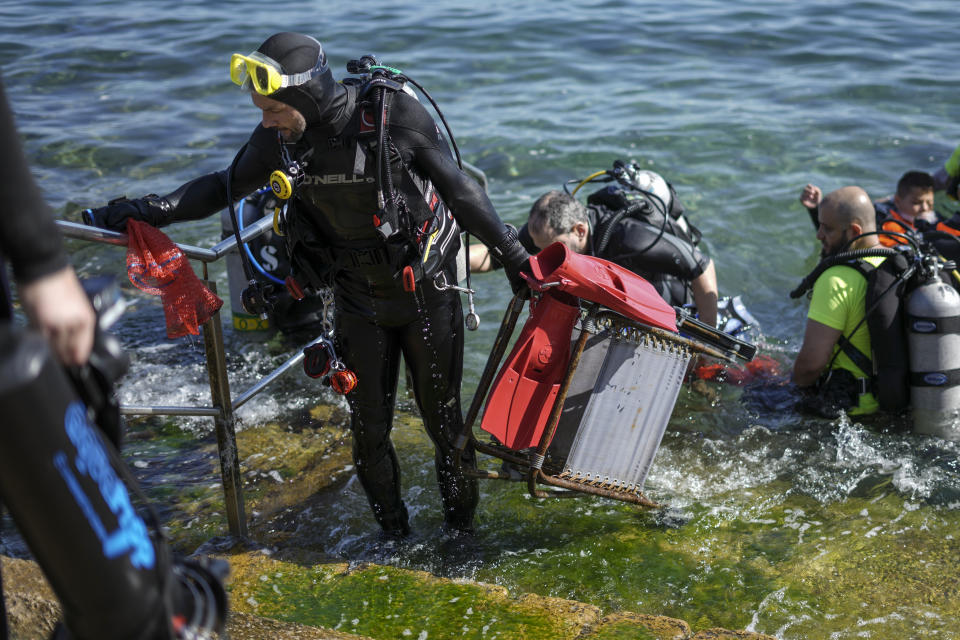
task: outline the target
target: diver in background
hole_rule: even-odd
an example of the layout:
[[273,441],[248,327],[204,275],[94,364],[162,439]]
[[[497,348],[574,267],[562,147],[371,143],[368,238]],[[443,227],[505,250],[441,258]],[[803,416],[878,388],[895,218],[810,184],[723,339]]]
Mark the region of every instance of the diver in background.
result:
[[[898,181],[894,195],[874,202],[878,230],[909,235],[919,238],[923,232],[933,229],[940,221],[934,209],[934,200],[935,180],[930,174],[919,171],[908,171],[902,175]],[[807,210],[815,227],[819,226],[817,209],[822,197],[822,190],[816,185],[807,183],[801,193],[800,201]],[[879,240],[885,246],[892,246],[904,242],[892,236],[882,235]]]
[[[651,283],[668,303],[677,307],[694,302],[702,322],[716,327],[718,292],[716,272],[712,259],[702,253],[697,246],[700,236],[683,215],[683,208],[672,187],[658,174],[647,171],[652,192],[668,212],[668,217],[658,211],[647,216],[631,215],[614,218],[628,203],[618,198],[619,187],[609,186],[591,195],[586,206],[573,196],[558,190],[549,191],[538,198],[531,207],[528,222],[520,228],[518,235],[527,250],[533,254],[559,240],[574,252],[607,259],[636,273]],[[470,269],[476,272],[484,272],[497,268],[496,260],[482,247],[470,247]]]
[[[879,406],[870,382],[872,371],[865,371],[848,354],[851,350],[840,345],[841,339],[862,354],[872,354],[868,324],[863,321],[866,310],[867,279],[859,270],[848,264],[837,264],[826,269],[814,282],[803,342],[794,364],[792,375],[793,383],[809,392],[802,406],[810,411],[826,417],[835,417],[839,410],[847,410],[852,416],[875,413]],[[817,235],[822,247],[821,256],[826,258],[845,250],[871,249],[881,247],[876,233],[876,213],[867,193],[861,187],[847,186],[830,193],[819,204],[819,225]],[[880,266],[886,257],[865,257],[865,261],[874,267]]]
[[[5,506],[63,606],[63,623],[53,632],[56,639],[138,640],[209,639],[217,637],[226,617],[226,597],[218,578],[201,562],[174,560],[155,525],[152,532],[134,508],[123,479],[130,474],[91,418],[95,410],[81,399],[75,380],[90,370],[92,357],[103,358],[95,311],[67,259],[57,226],[27,167],[3,88],[0,81],[0,151],[5,167],[0,183],[0,201],[5,209],[0,219],[0,413],[0,506]],[[33,330],[14,325],[5,261],[12,265],[20,302]],[[0,639],[9,636],[0,588]],[[193,596],[202,591],[209,599]]]
[[[290,200],[284,223],[292,265],[292,288],[314,289],[332,283],[335,301],[335,346],[340,358],[356,373],[357,387],[348,394],[356,469],[376,519],[387,534],[404,537],[410,530],[407,510],[401,495],[399,464],[390,438],[401,354],[411,368],[415,398],[433,444],[446,528],[471,532],[478,495],[476,480],[465,476],[455,461],[453,441],[462,430],[460,399],[464,332],[459,293],[447,285],[456,283],[457,223],[485,243],[504,265],[515,292],[526,286],[518,272],[528,264],[528,253],[499,218],[481,186],[460,169],[432,117],[422,105],[380,67],[372,68],[369,82],[335,83],[319,41],[299,33],[281,33],[271,36],[247,57],[236,53],[231,60],[231,78],[246,89],[263,118],[228,170],[200,177],[161,197],[152,195],[87,211],[88,223],[121,231],[130,217],[158,226],[209,216],[267,183],[276,169],[287,173]],[[259,313],[270,306],[253,290],[248,311]],[[416,221],[416,228],[403,225],[397,211]],[[468,451],[463,462],[474,466],[473,451]]]

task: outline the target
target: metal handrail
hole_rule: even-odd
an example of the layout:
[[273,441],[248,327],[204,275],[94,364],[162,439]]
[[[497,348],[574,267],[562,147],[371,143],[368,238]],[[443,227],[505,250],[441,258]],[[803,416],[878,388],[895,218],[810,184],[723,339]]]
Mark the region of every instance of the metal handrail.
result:
[[[56,220],[57,224],[65,236],[72,238],[120,246],[127,246],[128,242],[126,234],[63,220]],[[188,258],[195,259],[205,263],[215,262],[237,247],[236,237],[231,236],[222,240],[209,249],[178,243],[177,245]],[[249,242],[272,229],[273,217],[265,216],[247,227],[240,233],[241,240],[245,243]]]
[[232,408],[235,411],[289,369],[301,363],[304,358],[304,350],[309,347],[321,342],[324,340],[324,336],[319,336],[299,350],[297,353],[264,377],[246,391],[238,396],[232,403]]
[[[119,408],[122,415],[168,415],[213,417],[215,422],[228,525],[231,535],[246,536],[247,531],[235,431],[235,411],[285,372],[300,363],[304,356],[301,350],[234,400],[230,396],[220,315],[218,310],[204,325],[205,358],[211,390],[212,406],[140,406],[124,405]],[[127,234],[58,219],[57,225],[66,237],[91,242],[125,247],[129,243]],[[237,239],[231,235],[208,249],[180,243],[176,244],[187,257],[203,262],[205,279],[207,276],[207,264],[219,260],[237,248]],[[239,234],[245,244],[272,229],[272,217],[266,216],[247,227]],[[206,281],[207,285],[216,292],[216,282]],[[315,344],[319,338],[309,344]]]

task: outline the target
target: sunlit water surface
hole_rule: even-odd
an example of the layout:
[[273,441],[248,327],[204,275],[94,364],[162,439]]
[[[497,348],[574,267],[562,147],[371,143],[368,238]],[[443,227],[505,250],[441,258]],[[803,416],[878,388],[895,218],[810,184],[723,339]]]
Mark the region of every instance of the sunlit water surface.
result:
[[[229,53],[250,50],[274,30],[298,29],[319,36],[339,77],[347,58],[373,52],[427,86],[453,126],[465,158],[487,173],[492,200],[504,219],[519,224],[540,192],[608,167],[614,158],[634,158],[672,180],[717,263],[722,293],[740,294],[763,327],[763,351],[788,364],[798,348],[806,308],[786,295],[816,262],[818,246],[796,195],[808,180],[830,189],[855,182],[877,197],[887,195],[905,169],[936,170],[960,139],[960,105],[956,102],[957,8],[952,2],[779,2],[579,3],[443,2],[393,8],[370,2],[299,4],[294,12],[243,1],[228,5],[109,1],[68,3],[58,0],[36,3],[0,2],[0,54],[3,76],[38,180],[59,216],[76,221],[79,210],[122,194],[164,193],[195,176],[224,168],[257,121],[257,113],[225,74]],[[742,403],[740,389],[726,386],[715,403],[685,387],[647,483],[647,494],[668,506],[652,513],[604,499],[534,501],[519,484],[483,482],[476,540],[457,558],[435,551],[443,542],[430,443],[416,424],[401,424],[394,430],[415,534],[405,545],[382,545],[355,477],[313,498],[286,522],[302,545],[350,560],[369,560],[501,584],[513,590],[578,599],[604,608],[670,615],[703,627],[746,628],[788,638],[960,637],[957,630],[960,504],[959,446],[884,425],[814,421],[767,404]],[[167,341],[156,304],[131,293],[132,305],[116,331],[136,357],[119,393],[124,403],[179,405],[209,403],[200,338]],[[340,400],[295,372],[239,410],[239,429],[269,421],[295,421],[313,404]],[[464,397],[471,398],[509,294],[501,274],[476,277],[482,329],[467,336]],[[237,394],[285,360],[296,342],[274,342],[271,348],[226,328],[231,386]],[[122,250],[69,243],[80,273],[124,273]],[[139,465],[148,483],[201,482],[186,451],[183,465]],[[168,230],[176,240],[207,246],[220,238],[215,217]],[[211,427],[206,419],[175,419],[184,431],[209,440]],[[224,266],[214,265],[210,274],[226,288]],[[150,448],[133,446],[132,459]]]

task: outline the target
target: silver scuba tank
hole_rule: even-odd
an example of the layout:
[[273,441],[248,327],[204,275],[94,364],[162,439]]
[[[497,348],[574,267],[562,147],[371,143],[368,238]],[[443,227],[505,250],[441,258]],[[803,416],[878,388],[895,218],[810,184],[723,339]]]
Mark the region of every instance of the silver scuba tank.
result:
[[[229,252],[226,257],[227,274],[231,306],[232,324],[235,330],[242,331],[256,331],[269,329],[269,320],[258,317],[247,313],[242,306],[242,291],[248,285],[238,250],[234,249]],[[234,233],[231,218],[228,210],[224,209],[221,213],[221,239],[232,237]]]
[[932,435],[953,441],[960,441],[960,332],[957,325],[960,320],[960,296],[955,289],[935,277],[929,279],[910,293],[906,304],[910,361],[910,391],[914,432],[922,434]]

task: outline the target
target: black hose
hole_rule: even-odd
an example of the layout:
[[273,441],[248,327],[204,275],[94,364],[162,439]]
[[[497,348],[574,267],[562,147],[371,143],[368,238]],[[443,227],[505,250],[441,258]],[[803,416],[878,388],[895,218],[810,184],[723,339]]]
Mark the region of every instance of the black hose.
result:
[[960,237],[948,232],[934,229],[922,232],[922,236],[925,241],[929,241],[932,239],[948,239],[960,244]]
[[390,154],[387,145],[388,114],[387,101],[387,89],[381,86],[379,92],[380,116],[378,142],[378,153],[380,161],[378,164],[378,179],[381,190],[385,190],[385,196],[388,200],[389,204],[385,203],[385,207],[392,207],[396,206],[393,195],[392,173],[390,165]]
[[[231,163],[227,171],[226,182],[226,192],[228,203],[228,207],[235,238],[237,243],[237,248],[246,277],[248,282],[256,280],[248,257],[243,249],[243,245],[239,229],[238,219],[235,208],[232,190],[233,174],[240,158],[246,149],[248,145],[244,144],[238,152]],[[283,142],[279,137],[280,135],[278,132],[278,141],[282,146]]]
[[434,108],[445,127],[457,160],[458,166],[462,171],[463,166],[459,149],[454,137],[451,129],[438,105],[432,97],[422,85],[407,76],[402,76],[408,81],[416,87],[428,100]]
[[636,201],[629,204],[628,206],[613,214],[610,219],[605,222],[605,227],[595,243],[594,250],[594,255],[601,255],[609,243],[614,228],[621,219],[629,215],[639,214],[642,211],[645,201],[637,202]]

